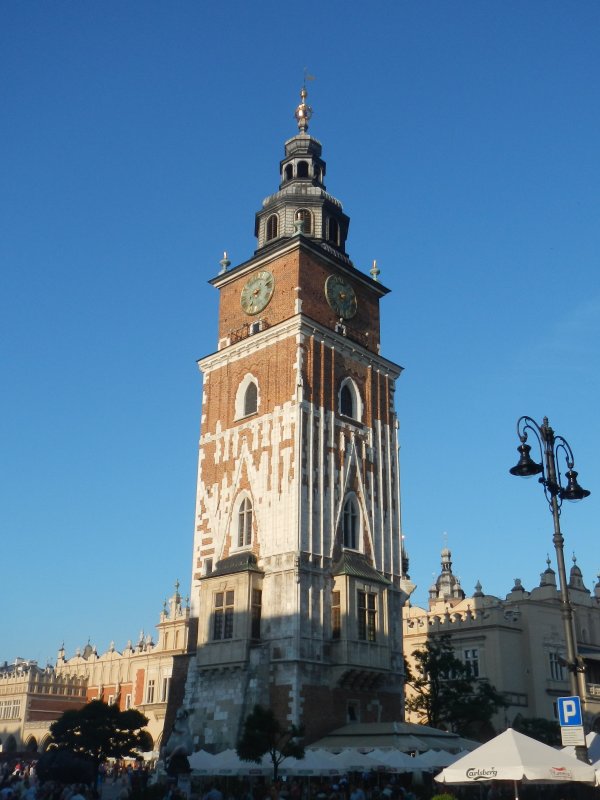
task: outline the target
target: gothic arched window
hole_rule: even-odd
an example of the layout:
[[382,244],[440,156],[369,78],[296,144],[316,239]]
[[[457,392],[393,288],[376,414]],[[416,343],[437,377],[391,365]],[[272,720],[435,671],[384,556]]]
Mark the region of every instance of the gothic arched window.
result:
[[307,178],[309,175],[309,167],[307,161],[299,161],[297,165],[297,178]]
[[257,412],[258,393],[256,383],[250,382],[246,389],[244,397],[244,416],[246,416]]
[[266,239],[269,241],[277,237],[278,235],[278,217],[274,214],[268,218],[266,226]]
[[257,413],[260,405],[260,394],[259,383],[257,377],[250,373],[246,373],[237,388],[235,395],[235,401],[234,420],[242,420],[249,416]]
[[251,545],[252,539],[252,522],[253,512],[251,500],[246,495],[240,504],[238,511],[238,547],[243,547]]
[[343,542],[345,548],[354,549],[358,549],[359,519],[359,514],[355,498],[351,497],[346,500],[343,509]]
[[351,378],[346,378],[342,384],[339,393],[339,413],[342,415],[358,421],[362,420],[362,405],[359,392],[354,382]]
[[299,209],[295,215],[296,220],[302,220],[304,224],[303,225],[303,234],[312,234],[312,215],[310,211],[306,209]]
[[354,417],[354,405],[352,392],[348,384],[344,384],[340,393],[340,413],[349,417]]

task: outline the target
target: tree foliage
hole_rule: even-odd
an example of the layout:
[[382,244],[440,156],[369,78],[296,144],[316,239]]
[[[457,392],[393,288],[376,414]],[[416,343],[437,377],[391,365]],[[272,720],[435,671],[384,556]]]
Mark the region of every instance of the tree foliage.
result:
[[527,718],[518,713],[512,724],[514,729],[526,735],[550,746],[557,746],[561,744],[561,735],[559,723],[554,720],[549,720],[544,718],[532,717]]
[[487,738],[493,734],[491,719],[498,710],[506,705],[504,698],[489,682],[476,678],[472,673],[469,666],[465,664],[455,655],[449,635],[445,634],[426,641],[423,647],[413,653],[415,671],[407,670],[406,681],[411,690],[406,700],[406,709],[417,715],[421,723],[444,729],[475,738]]
[[66,784],[73,783],[82,783],[87,784],[92,782],[94,777],[94,765],[89,757],[78,755],[65,749],[51,748],[42,754],[39,758],[36,765],[36,773],[41,783],[51,780]]
[[121,711],[114,705],[109,705],[99,700],[94,700],[80,709],[67,711],[50,726],[52,742],[57,748],[91,759],[97,767],[102,762],[110,757],[116,758],[133,757],[152,748],[152,740],[150,734],[142,728],[148,723],[148,719],[138,711],[133,709]]
[[273,781],[277,780],[279,764],[287,757],[294,757],[300,759],[304,757],[304,747],[300,740],[303,735],[303,728],[293,725],[283,727],[272,710],[256,705],[251,713],[246,717],[242,735],[237,745],[237,753],[240,759],[259,763],[263,756],[268,753],[273,764]]

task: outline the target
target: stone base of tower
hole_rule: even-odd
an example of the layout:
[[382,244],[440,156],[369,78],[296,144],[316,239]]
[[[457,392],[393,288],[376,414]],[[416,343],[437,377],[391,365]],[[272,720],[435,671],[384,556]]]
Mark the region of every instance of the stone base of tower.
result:
[[305,732],[305,743],[309,744],[335,729],[352,722],[380,722],[397,721],[403,719],[402,682],[399,676],[367,671],[344,671],[329,665],[292,662],[268,663],[265,648],[252,649],[248,664],[207,669],[191,666],[184,702],[195,747],[215,752],[235,747],[243,729],[244,720],[256,704],[271,708],[283,725],[290,724],[303,725]]

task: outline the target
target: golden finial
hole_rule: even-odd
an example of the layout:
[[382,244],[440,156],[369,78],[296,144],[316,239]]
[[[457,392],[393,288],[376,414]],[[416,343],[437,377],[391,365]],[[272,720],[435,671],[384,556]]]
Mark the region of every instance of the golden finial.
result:
[[312,109],[306,102],[307,92],[306,87],[304,84],[300,92],[301,102],[297,107],[295,111],[295,117],[297,121],[299,130],[303,133],[307,131],[308,127],[308,123],[312,115]]

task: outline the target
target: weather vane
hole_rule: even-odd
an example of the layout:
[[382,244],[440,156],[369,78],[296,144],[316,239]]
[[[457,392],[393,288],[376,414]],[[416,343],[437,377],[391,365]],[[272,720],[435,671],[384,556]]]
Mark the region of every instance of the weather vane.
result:
[[305,88],[306,86],[306,81],[313,81],[315,80],[315,76],[308,73],[308,68],[304,66],[303,74],[304,72],[304,77],[303,84]]

